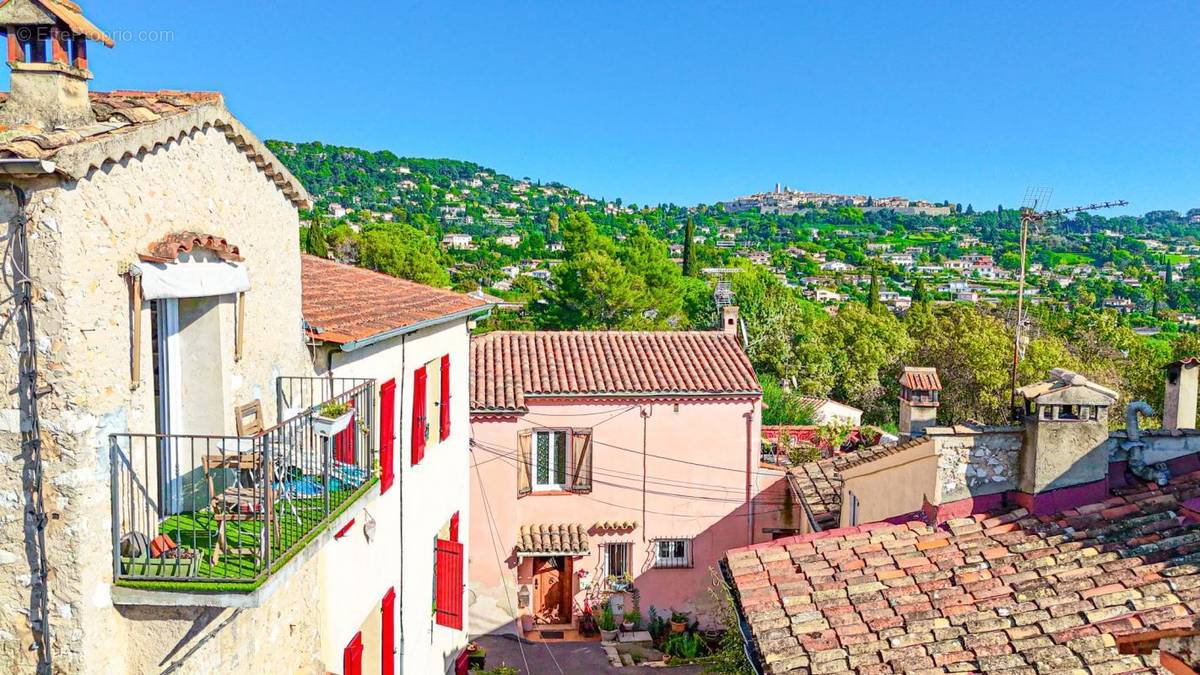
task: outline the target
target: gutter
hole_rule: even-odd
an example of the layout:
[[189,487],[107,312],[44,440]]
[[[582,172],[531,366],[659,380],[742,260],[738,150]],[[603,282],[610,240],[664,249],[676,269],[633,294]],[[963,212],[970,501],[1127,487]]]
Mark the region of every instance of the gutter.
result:
[[745,656],[757,675],[764,675],[765,671],[757,652],[748,622],[744,614],[733,578],[725,559],[721,559],[718,564],[724,581],[728,587],[738,624],[738,630],[743,640]]
[[395,337],[404,335],[427,328],[481,315],[488,314],[492,311],[493,305],[489,304],[474,307],[407,325],[402,327],[388,330],[360,340],[354,340],[340,345],[341,351],[349,352],[381,342]]
[[7,159],[0,159],[0,174],[15,176],[32,177],[52,174],[58,169],[54,163],[46,160],[25,158],[11,158]]

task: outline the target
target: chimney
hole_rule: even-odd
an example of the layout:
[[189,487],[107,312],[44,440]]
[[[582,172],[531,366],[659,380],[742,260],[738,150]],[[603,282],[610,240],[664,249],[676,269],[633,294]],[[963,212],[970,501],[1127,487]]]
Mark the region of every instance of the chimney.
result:
[[738,305],[726,305],[721,308],[721,330],[725,333],[737,336],[739,326],[738,313]]
[[1082,375],[1063,369],[1054,369],[1045,381],[1019,388],[1024,418],[1024,436],[1019,456],[1017,501],[1035,513],[1058,511],[1106,498],[1109,459],[1107,450],[1109,409],[1118,399],[1117,392],[1092,382]]
[[113,41],[83,16],[79,7],[68,0],[9,0],[0,7],[0,25],[7,40],[7,60],[11,70],[11,89],[0,110],[0,123],[8,128],[32,127],[42,131],[51,131],[57,128],[81,126],[95,122],[88,94],[88,81],[93,77],[88,67],[87,42],[91,39],[112,47]]
[[1200,357],[1189,357],[1166,365],[1166,379],[1163,418],[1163,428],[1171,430],[1180,429],[1196,429],[1197,415],[1198,383],[1200,379]]
[[942,387],[936,368],[924,367],[905,367],[899,380],[901,386],[900,399],[900,420],[899,429],[902,440],[906,440],[916,436],[924,435],[927,428],[937,424],[937,412],[939,405],[939,393]]

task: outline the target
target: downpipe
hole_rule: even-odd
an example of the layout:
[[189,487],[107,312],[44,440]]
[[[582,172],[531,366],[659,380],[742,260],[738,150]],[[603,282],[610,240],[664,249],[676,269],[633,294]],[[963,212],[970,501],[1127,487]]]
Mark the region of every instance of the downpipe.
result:
[[1147,402],[1139,400],[1130,403],[1126,410],[1126,428],[1127,440],[1121,443],[1121,447],[1128,452],[1128,465],[1130,472],[1140,479],[1162,486],[1166,485],[1171,477],[1171,471],[1165,461],[1154,461],[1155,458],[1150,456],[1148,446],[1142,439],[1139,416],[1153,416],[1154,410]]

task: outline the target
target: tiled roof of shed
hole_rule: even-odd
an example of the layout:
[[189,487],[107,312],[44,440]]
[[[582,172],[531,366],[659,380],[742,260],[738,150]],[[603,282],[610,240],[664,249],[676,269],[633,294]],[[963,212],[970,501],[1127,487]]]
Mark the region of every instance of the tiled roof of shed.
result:
[[473,338],[471,346],[472,372],[471,408],[476,412],[525,412],[527,397],[536,395],[761,394],[752,366],[734,336],[716,331],[642,332],[603,331],[569,332],[532,331],[491,333]]
[[518,552],[532,554],[559,554],[582,555],[588,553],[588,542],[586,533],[580,523],[569,524],[528,524],[520,526],[516,548]]
[[[127,156],[152,151],[155,147],[176,141],[194,131],[215,126],[300,208],[311,207],[311,198],[299,182],[260,141],[226,109],[222,96],[215,92],[163,91],[94,92],[89,93],[96,123],[71,128],[45,129],[32,124],[0,129],[0,158],[42,159],[54,162],[57,172],[73,180],[78,180],[109,162],[119,162]],[[0,91],[0,105],[7,101],[9,94]]]
[[472,310],[483,311],[489,306],[482,301],[450,290],[435,288],[372,271],[309,255],[301,255],[303,315],[312,335],[325,342],[340,344],[361,340],[425,321]]
[[936,528],[917,521],[901,525],[873,524],[783,539],[728,552],[727,561],[758,652],[768,673],[837,672],[886,673],[907,671],[1039,673],[1057,671],[1114,673],[1157,670],[1157,655],[1125,655],[1118,652],[1114,637],[1150,630],[1190,628],[1200,608],[1200,524],[1179,516],[1182,502],[1200,496],[1199,472],[1180,477],[1164,488],[1138,486],[1122,490],[1108,500],[1051,516],[1033,517],[1024,510],[956,519]]
[[840,521],[842,479],[841,472],[851,467],[879,459],[925,443],[929,439],[919,438],[900,443],[880,445],[862,448],[855,452],[837,455],[799,465],[788,471],[791,486],[821,530],[836,528]]

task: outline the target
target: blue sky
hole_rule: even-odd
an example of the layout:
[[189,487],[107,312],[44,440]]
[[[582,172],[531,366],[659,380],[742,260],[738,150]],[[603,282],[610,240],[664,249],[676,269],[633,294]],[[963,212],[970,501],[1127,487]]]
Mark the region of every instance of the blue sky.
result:
[[83,0],[85,13],[122,42],[113,50],[93,48],[94,88],[170,88],[223,91],[230,108],[261,137],[308,140],[475,161],[513,175],[563,181],[592,194],[634,202],[708,202],[770,188],[777,180],[796,188],[957,201],[987,208],[1019,204],[1027,185],[1054,186],[1053,207],[1124,197],[1130,212],[1200,206],[1200,2],[1052,2],[1048,3],[770,2],[322,2]]

